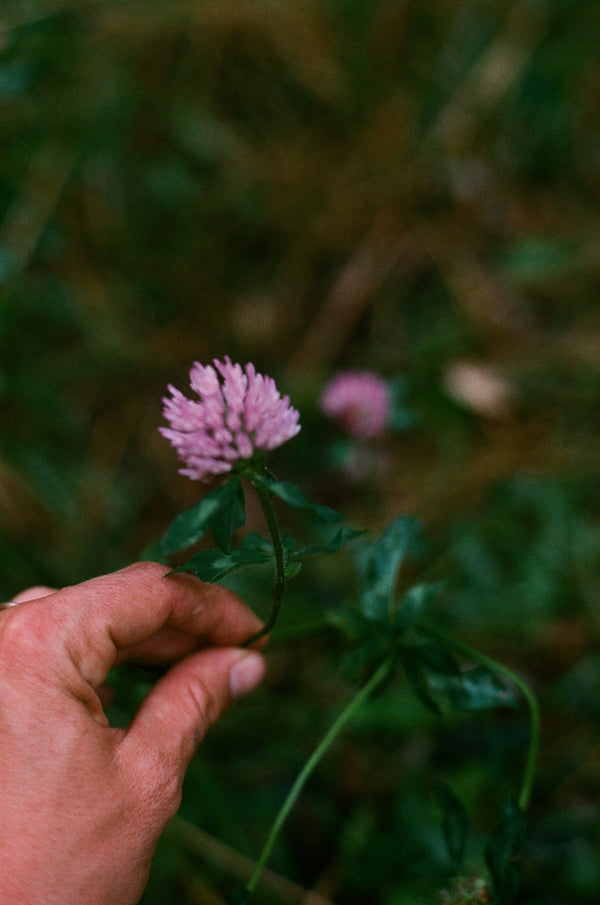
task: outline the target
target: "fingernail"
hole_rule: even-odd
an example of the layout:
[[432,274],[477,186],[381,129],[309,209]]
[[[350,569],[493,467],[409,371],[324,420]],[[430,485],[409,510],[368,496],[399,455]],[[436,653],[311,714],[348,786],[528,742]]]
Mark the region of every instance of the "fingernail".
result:
[[232,697],[235,698],[247,693],[254,689],[260,682],[264,676],[266,667],[264,659],[261,655],[255,652],[242,653],[239,660],[233,664],[230,674],[230,688]]

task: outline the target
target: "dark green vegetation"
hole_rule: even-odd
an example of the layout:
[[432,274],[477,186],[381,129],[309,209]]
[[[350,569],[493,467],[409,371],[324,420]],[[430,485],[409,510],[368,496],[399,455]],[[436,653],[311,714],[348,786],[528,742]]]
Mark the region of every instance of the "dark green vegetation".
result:
[[[524,848],[525,880],[518,901],[528,905],[595,905],[600,899],[600,155],[599,5],[596,0],[318,0],[288,3],[264,0],[89,0],[3,0],[0,13],[0,592],[2,599],[31,583],[66,585],[138,559],[179,510],[194,504],[202,488],[177,475],[174,453],[158,434],[161,395],[168,380],[183,386],[190,362],[228,354],[274,376],[301,412],[303,431],[269,463],[280,478],[297,482],[311,499],[341,510],[351,524],[377,532],[396,515],[410,513],[422,520],[430,544],[400,582],[442,581],[445,587],[430,609],[438,627],[515,669],[537,691],[542,709],[542,747]],[[476,880],[486,839],[520,779],[528,734],[524,710],[436,717],[395,683],[362,710],[313,776],[279,842],[270,865],[277,873],[257,902],[301,901],[283,876],[342,905],[405,905],[482,901]],[[299,768],[362,678],[335,630],[322,628],[325,609],[359,596],[351,544],[345,552],[312,561],[290,585],[264,689],[236,707],[212,732],[190,772],[181,814],[161,844],[145,905],[219,903],[247,877],[241,855],[256,859],[269,825]],[[346,366],[367,367],[402,382],[406,426],[361,451],[359,471],[342,471],[347,441],[319,415],[316,400],[325,379]],[[462,815],[448,789],[465,805],[469,823],[462,883],[451,889],[443,825],[459,847]],[[147,683],[146,674],[117,675],[116,718],[125,719]],[[235,585],[266,613],[271,575],[235,573]],[[258,512],[248,509],[252,529],[264,531]],[[485,383],[490,368],[501,384]]]

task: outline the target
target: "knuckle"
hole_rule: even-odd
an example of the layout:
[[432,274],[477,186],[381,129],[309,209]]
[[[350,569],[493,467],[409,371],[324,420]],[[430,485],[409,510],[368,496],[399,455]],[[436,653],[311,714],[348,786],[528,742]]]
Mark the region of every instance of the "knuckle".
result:
[[124,577],[130,582],[135,592],[151,599],[169,609],[173,608],[182,596],[186,597],[192,589],[197,594],[200,584],[192,574],[179,573],[175,575],[170,575],[168,567],[163,564],[152,562],[137,562],[115,574],[115,580],[122,581]]
[[6,703],[11,701],[23,717],[25,711],[34,710],[49,691],[48,676],[58,665],[57,651],[51,626],[36,613],[34,619],[27,607],[18,607],[3,614],[0,620],[0,699]]
[[43,621],[36,613],[36,618],[32,620],[29,608],[23,607],[10,610],[3,614],[0,623],[0,663],[9,664],[12,670],[16,666],[34,664],[38,663],[42,651],[47,649],[48,642],[47,633],[43,626]]

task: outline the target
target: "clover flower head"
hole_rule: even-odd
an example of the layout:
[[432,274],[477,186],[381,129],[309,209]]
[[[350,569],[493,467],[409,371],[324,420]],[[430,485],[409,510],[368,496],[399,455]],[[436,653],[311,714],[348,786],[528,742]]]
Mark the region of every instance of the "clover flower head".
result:
[[356,438],[372,438],[381,434],[389,422],[391,411],[391,401],[387,382],[373,372],[365,370],[342,371],[335,375],[325,386],[320,398],[320,407],[324,414],[339,422],[348,434]]
[[160,433],[171,443],[186,467],[179,471],[194,480],[208,482],[214,477],[231,471],[238,461],[251,459],[255,452],[275,449],[297,434],[300,429],[298,411],[292,407],[288,396],[281,396],[272,378],[258,374],[252,362],[245,365],[233,364],[227,356],[223,361],[214,360],[212,365],[205,365],[195,362],[190,370],[190,386],[198,398],[190,399],[173,386],[168,386],[170,395],[163,399],[163,415],[171,426],[159,428]]

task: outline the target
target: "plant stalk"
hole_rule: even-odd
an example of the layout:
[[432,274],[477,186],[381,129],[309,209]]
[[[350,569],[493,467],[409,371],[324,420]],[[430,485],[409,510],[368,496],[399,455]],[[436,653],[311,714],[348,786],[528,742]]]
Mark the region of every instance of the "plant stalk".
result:
[[530,738],[522,781],[518,799],[520,810],[525,811],[529,805],[538,755],[541,724],[540,710],[535,696],[525,681],[509,668],[497,662],[464,643],[449,637],[428,626],[427,631],[436,636],[451,646],[458,652],[486,667],[491,671],[504,677],[519,689],[528,707],[530,722]]
[[379,667],[340,713],[311,755],[298,775],[275,819],[251,877],[246,887],[245,892],[248,898],[255,889],[280,831],[309,777],[348,721],[388,675],[395,659],[390,655]]
[[277,621],[285,588],[285,553],[278,524],[271,501],[271,495],[267,487],[259,481],[251,481],[256,491],[266,520],[274,551],[276,572],[273,590],[271,611],[267,620],[260,630],[244,642],[243,647],[250,646],[270,632]]

